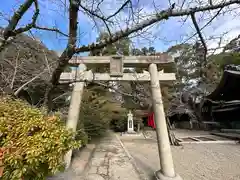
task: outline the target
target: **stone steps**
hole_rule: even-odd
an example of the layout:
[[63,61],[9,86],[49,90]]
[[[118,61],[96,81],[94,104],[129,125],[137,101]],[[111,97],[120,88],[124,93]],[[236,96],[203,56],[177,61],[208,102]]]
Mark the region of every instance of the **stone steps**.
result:
[[240,134],[240,129],[221,129],[220,131],[224,133],[235,133]]
[[233,140],[240,140],[240,134],[234,133],[212,133],[210,134],[214,135],[227,138]]

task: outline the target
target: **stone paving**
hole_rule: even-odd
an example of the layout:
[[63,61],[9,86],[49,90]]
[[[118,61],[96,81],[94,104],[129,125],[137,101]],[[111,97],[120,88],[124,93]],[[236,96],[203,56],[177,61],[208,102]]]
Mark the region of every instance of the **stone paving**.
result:
[[136,167],[133,162],[120,140],[114,133],[110,132],[105,137],[99,140],[94,144],[89,145],[81,151],[74,153],[74,155],[71,166],[69,169],[62,173],[60,173],[52,177],[47,178],[47,180],[138,180],[143,179],[141,174]]
[[84,180],[140,180],[140,177],[130,160],[126,152],[122,146],[121,143],[114,133],[109,133],[107,137],[103,138],[97,146],[90,162],[87,170],[86,171]]

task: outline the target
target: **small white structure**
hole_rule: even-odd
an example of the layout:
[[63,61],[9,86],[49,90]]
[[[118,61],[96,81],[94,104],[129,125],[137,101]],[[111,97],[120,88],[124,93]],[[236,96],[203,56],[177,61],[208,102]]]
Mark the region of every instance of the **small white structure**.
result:
[[134,128],[133,119],[133,115],[130,110],[128,114],[127,117],[128,115],[128,120],[127,133],[135,133]]

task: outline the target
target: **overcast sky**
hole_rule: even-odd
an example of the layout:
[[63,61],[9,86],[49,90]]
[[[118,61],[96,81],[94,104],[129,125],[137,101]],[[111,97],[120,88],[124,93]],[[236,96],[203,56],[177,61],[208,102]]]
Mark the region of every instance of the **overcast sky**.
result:
[[[132,39],[135,47],[154,46],[157,51],[166,51],[169,47],[178,43],[185,42],[195,31],[190,18],[185,17],[179,18],[171,18],[166,21],[162,21],[147,29],[147,33],[140,37]],[[212,24],[203,30],[203,34],[206,39],[211,39],[207,41],[209,47],[213,48],[218,45],[219,39],[213,41],[211,36],[220,36],[224,37],[222,43],[225,44],[231,39],[239,35],[240,33],[240,19],[238,6],[234,5],[230,7],[236,9],[230,13],[228,12],[214,20]],[[62,31],[67,33],[68,29],[68,16],[64,3],[67,0],[39,0],[40,6],[40,16],[38,20],[38,24],[45,27],[57,27]],[[80,11],[79,14],[79,33],[78,46],[85,45],[96,41],[97,38],[100,31],[104,31],[105,29],[103,24],[98,21],[97,20],[98,28],[94,27],[94,22],[86,15]],[[156,0],[154,4],[152,0],[140,0],[138,3],[137,0],[133,0],[134,11],[142,10],[140,13],[141,19],[145,18],[158,11],[163,10],[169,7],[169,1],[172,3],[175,1],[166,0]],[[32,33],[37,37],[49,48],[57,51],[61,51],[65,48],[67,40],[65,37],[57,35],[51,32],[33,30]],[[6,0],[1,2],[0,11],[4,18],[0,18],[0,26],[6,26],[7,20],[24,0]],[[124,0],[104,0],[104,2],[101,6],[102,13],[106,15],[110,15],[124,3]],[[124,22],[129,19],[129,14],[132,12],[126,7],[118,16],[113,19],[117,24],[110,28],[114,31],[125,28],[128,25]],[[211,12],[200,13],[196,14],[201,28],[216,12],[216,10]],[[23,25],[31,21],[31,17],[33,13],[34,7],[32,7],[30,11],[25,15],[20,24]],[[195,1],[186,0],[183,8],[199,6]],[[177,10],[184,0],[175,0]],[[208,2],[205,0],[197,0],[204,5]],[[90,0],[85,3],[90,9]],[[192,38],[186,42],[192,42],[196,40]],[[221,35],[225,32],[229,32],[223,36]],[[215,3],[220,2],[220,0],[216,0]],[[130,26],[135,23],[131,21]],[[223,11],[229,11],[229,8]]]

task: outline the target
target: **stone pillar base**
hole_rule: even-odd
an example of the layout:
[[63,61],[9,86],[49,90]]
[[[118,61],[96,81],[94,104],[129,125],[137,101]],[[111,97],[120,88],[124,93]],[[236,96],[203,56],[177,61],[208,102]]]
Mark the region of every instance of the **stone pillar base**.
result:
[[133,130],[130,130],[126,132],[129,134],[135,134],[137,133]]
[[65,169],[68,169],[69,168],[71,164],[72,154],[72,150],[69,150],[64,157],[65,167]]
[[158,171],[156,171],[155,170],[154,175],[156,179],[157,180],[183,180],[177,173],[175,177],[168,177],[162,174],[161,170]]

